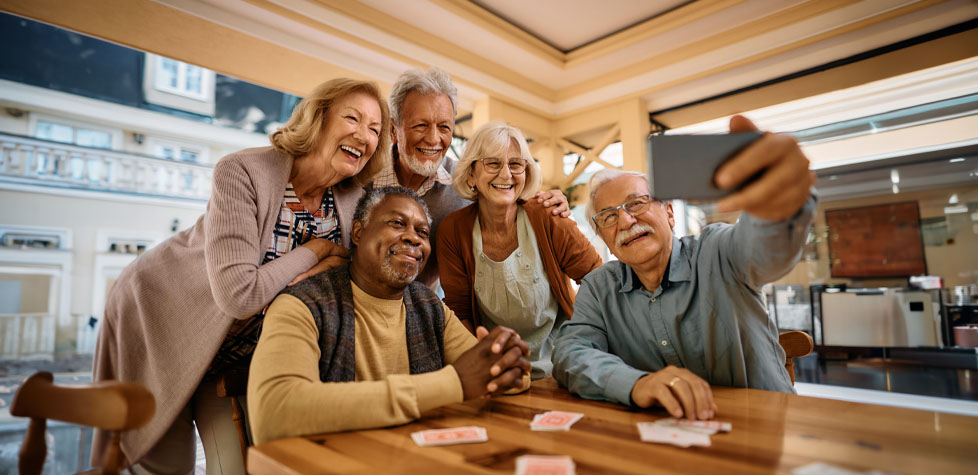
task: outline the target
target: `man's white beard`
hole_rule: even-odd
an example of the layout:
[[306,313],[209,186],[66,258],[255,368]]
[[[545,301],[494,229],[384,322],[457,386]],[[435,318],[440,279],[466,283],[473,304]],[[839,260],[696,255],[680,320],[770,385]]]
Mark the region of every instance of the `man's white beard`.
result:
[[434,176],[448,155],[444,153],[439,159],[434,161],[418,159],[412,154],[405,153],[405,151],[400,146],[398,150],[399,159],[404,161],[405,164],[416,174],[427,177]]

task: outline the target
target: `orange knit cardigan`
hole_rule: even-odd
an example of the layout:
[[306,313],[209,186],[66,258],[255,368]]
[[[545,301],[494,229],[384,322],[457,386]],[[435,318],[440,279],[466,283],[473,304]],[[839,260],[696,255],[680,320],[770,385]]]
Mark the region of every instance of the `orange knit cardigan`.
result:
[[[552,292],[562,310],[569,319],[572,315],[575,293],[570,284],[569,277],[579,281],[592,270],[602,266],[602,260],[586,238],[571,219],[554,216],[540,204],[532,200],[520,204],[526,212],[538,244],[539,251]],[[481,324],[475,294],[473,290],[475,275],[475,259],[472,242],[472,232],[478,213],[478,202],[450,214],[443,220],[437,232],[438,267],[442,286],[445,293],[444,301],[471,331]]]

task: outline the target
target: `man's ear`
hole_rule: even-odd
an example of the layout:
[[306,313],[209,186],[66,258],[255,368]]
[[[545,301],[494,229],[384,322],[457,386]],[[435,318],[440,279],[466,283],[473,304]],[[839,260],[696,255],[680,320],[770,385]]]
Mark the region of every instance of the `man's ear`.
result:
[[361,221],[358,220],[353,222],[351,234],[351,246],[358,246],[360,241],[361,231],[362,233],[363,227]]
[[675,224],[674,212],[671,203],[666,203],[664,209],[665,207],[666,214],[667,212],[668,221],[670,228],[674,228]]
[[391,122],[391,129],[390,127],[391,139],[392,145],[395,146],[397,145],[397,126],[392,117]]

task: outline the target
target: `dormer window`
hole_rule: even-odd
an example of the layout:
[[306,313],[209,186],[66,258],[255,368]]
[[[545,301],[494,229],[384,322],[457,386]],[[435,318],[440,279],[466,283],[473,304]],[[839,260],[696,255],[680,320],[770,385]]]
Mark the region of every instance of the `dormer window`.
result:
[[155,88],[161,91],[172,93],[200,100],[206,100],[209,92],[204,81],[205,69],[200,67],[156,55]]

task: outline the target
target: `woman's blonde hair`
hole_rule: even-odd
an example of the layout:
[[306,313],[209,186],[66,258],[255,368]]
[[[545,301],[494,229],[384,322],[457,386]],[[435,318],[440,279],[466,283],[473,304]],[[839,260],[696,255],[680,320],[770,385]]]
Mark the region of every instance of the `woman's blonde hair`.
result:
[[388,106],[378,87],[374,82],[343,78],[338,78],[320,84],[310,94],[297,104],[288,122],[270,135],[271,145],[278,151],[295,159],[312,153],[320,146],[328,111],[334,102],[353,93],[364,93],[376,99],[381,109],[381,129],[376,150],[365,166],[352,180],[357,186],[363,186],[371,182],[377,173],[389,166],[391,162],[391,120]]
[[520,150],[520,155],[526,162],[524,188],[518,199],[525,201],[534,196],[540,188],[542,179],[539,166],[531,155],[525,138],[520,130],[505,123],[494,121],[485,124],[478,128],[469,139],[465,146],[465,150],[459,162],[452,172],[452,184],[458,195],[469,200],[476,201],[478,193],[469,186],[466,182],[476,161],[482,158],[491,157],[496,157],[505,161],[508,157],[506,155],[512,143],[516,143]]

